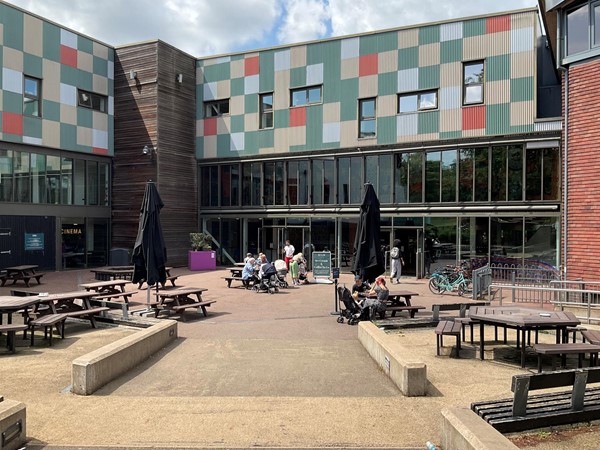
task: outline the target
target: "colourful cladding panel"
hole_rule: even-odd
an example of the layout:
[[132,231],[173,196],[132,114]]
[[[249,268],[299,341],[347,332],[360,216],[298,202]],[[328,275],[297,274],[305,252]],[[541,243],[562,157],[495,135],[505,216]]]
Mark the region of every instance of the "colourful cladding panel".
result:
[[534,96],[534,81],[533,77],[524,77],[522,78],[512,79],[510,83],[510,102],[516,102],[533,100]]
[[427,26],[419,28],[419,45],[425,45],[440,42],[440,29],[439,25],[433,25],[431,26]]
[[498,104],[496,105],[488,105],[486,108],[486,134],[492,135],[497,134],[504,134],[510,132],[510,104]]
[[463,28],[463,37],[466,38],[476,36],[484,35],[486,32],[486,19],[474,19],[470,20],[464,21]]
[[506,31],[510,30],[510,24],[511,24],[509,15],[500,16],[490,17],[486,19],[486,33],[493,33]]
[[486,106],[472,106],[470,107],[466,107],[462,109],[462,120],[463,130],[469,130],[485,128],[486,120]]
[[260,53],[259,71],[260,75],[259,82],[259,89],[261,93],[275,90],[274,89],[274,53],[271,51],[266,51]]
[[7,5],[0,4],[0,20],[3,24],[3,45],[19,50],[23,50],[24,16],[22,12]]
[[417,68],[419,65],[419,47],[411,47],[398,50],[398,70]]
[[378,54],[374,53],[375,54],[362,55],[359,59],[359,76],[363,76],[374,75],[378,73]]

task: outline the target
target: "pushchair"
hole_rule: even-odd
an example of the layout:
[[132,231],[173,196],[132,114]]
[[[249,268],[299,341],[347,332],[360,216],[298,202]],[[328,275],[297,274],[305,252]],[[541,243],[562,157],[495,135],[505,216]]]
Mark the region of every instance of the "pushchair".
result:
[[298,265],[298,279],[300,283],[307,284],[309,283],[308,278],[307,264],[305,258],[301,257],[297,259]]
[[275,267],[277,271],[278,285],[281,288],[288,288],[289,286],[286,278],[288,271],[287,267],[284,260],[279,259],[274,262]]
[[340,286],[337,288],[338,294],[338,299],[340,310],[337,320],[338,323],[344,323],[344,320],[347,320],[348,325],[353,325],[357,323],[361,320],[369,320],[369,310],[364,310],[355,302],[349,289],[345,287]]
[[252,288],[256,293],[263,292],[267,292],[273,294],[279,291],[279,279],[277,275],[277,270],[273,263],[265,263],[259,271],[259,280]]

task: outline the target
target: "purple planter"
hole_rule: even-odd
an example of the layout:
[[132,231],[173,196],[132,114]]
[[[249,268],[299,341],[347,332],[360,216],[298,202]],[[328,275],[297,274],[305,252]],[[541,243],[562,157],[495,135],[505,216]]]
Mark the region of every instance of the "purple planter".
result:
[[216,252],[211,250],[205,251],[188,251],[188,266],[189,270],[193,271],[212,270],[216,270]]

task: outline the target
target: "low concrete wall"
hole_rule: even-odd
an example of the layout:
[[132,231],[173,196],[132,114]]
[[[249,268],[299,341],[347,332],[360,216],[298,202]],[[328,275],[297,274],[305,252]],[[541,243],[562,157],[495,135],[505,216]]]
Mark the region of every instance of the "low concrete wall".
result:
[[158,351],[177,338],[177,322],[172,320],[165,320],[146,329],[112,343],[76,359],[72,362],[72,392],[80,395],[90,395],[98,389],[131,369]]
[[370,321],[363,321],[358,323],[358,336],[359,340],[374,360],[385,372],[398,387],[405,396],[425,396],[428,384],[427,375],[427,368],[424,363],[406,356],[409,352],[403,348],[396,338],[387,335]]
[[0,402],[0,448],[3,450],[15,450],[23,447],[26,441],[26,408],[24,404],[15,400],[5,399]]
[[518,450],[518,447],[481,418],[474,412],[467,408],[449,408],[442,410],[441,447],[445,449],[462,450]]

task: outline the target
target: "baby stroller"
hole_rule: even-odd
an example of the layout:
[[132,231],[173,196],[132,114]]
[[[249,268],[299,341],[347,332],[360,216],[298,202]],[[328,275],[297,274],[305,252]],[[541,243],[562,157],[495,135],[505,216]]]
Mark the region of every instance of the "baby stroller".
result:
[[304,284],[308,284],[309,283],[308,278],[307,263],[301,253],[300,252],[297,256],[298,270],[298,278],[300,282]]
[[281,288],[288,288],[289,286],[286,278],[288,271],[287,267],[284,260],[279,259],[274,262],[275,267],[277,271],[278,285]]
[[256,293],[263,292],[267,292],[273,294],[279,291],[279,279],[277,275],[277,270],[273,263],[264,263],[259,272],[259,280],[252,288]]
[[346,318],[348,325],[353,325],[357,323],[361,320],[369,320],[369,312],[361,309],[359,305],[355,302],[349,289],[345,287],[340,286],[337,288],[338,292],[338,300],[340,308],[340,314],[336,321],[339,323],[343,323]]

